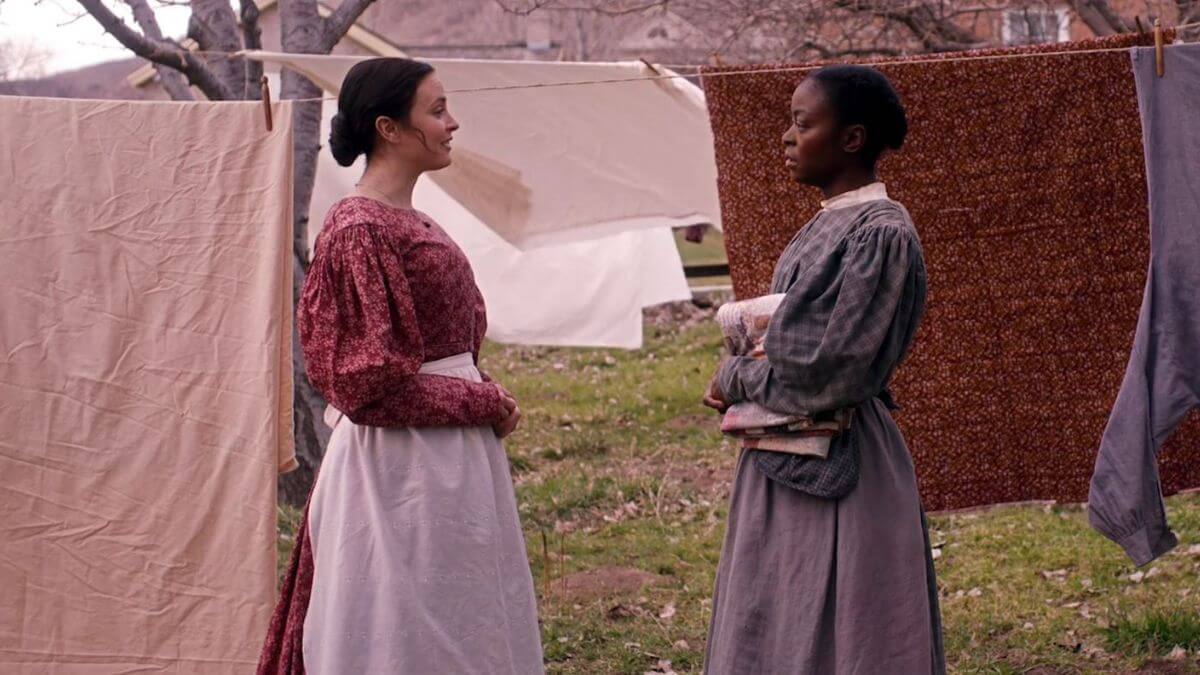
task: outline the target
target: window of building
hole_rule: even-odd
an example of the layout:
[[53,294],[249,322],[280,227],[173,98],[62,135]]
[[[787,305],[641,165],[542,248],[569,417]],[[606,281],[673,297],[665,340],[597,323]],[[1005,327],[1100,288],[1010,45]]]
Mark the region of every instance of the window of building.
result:
[[1065,8],[1052,9],[1040,8],[1007,9],[1003,16],[1003,40],[1006,45],[1025,45],[1068,41],[1070,37],[1070,16]]

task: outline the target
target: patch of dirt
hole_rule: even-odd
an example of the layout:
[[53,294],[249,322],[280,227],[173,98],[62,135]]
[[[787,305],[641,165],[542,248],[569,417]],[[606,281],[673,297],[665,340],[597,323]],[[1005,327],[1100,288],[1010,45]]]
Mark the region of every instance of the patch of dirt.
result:
[[[631,480],[646,476],[655,476],[668,481],[673,492],[683,489],[717,498],[722,498],[727,495],[733,478],[733,468],[737,457],[731,456],[725,462],[673,460],[658,456],[625,460],[619,471],[626,479]],[[672,448],[667,448],[663,454],[669,456]]]
[[1134,671],[1134,675],[1178,675],[1193,674],[1198,672],[1197,665],[1194,661],[1160,661],[1149,661],[1136,671]]
[[[619,461],[605,462],[588,468],[589,474],[597,479],[608,478],[630,486],[643,486],[635,490],[623,489],[623,502],[605,504],[575,511],[568,516],[554,520],[554,531],[561,533],[583,532],[591,533],[608,525],[638,518],[658,518],[668,523],[685,523],[700,519],[712,520],[714,509],[728,501],[733,474],[734,455],[719,461],[672,456],[685,450],[665,445],[660,451],[645,457],[621,457]],[[579,472],[579,465],[571,460],[541,464],[536,471],[515,475],[515,482],[518,486],[546,480],[554,476]]]
[[682,486],[688,487],[700,493],[723,497],[728,493],[732,479],[732,472],[729,467],[721,466],[712,466],[696,463],[678,464],[670,466],[670,477],[679,480]]
[[715,432],[720,430],[720,417],[715,413],[711,414],[689,414],[680,416],[667,421],[665,424],[666,428],[673,430],[686,430],[696,428]]
[[576,572],[552,581],[551,593],[563,592],[566,600],[581,603],[599,599],[638,593],[645,587],[661,584],[666,580],[659,575],[632,568],[614,567],[602,567],[595,569]]
[[657,328],[672,329],[679,329],[689,327],[703,322],[712,320],[716,312],[716,307],[711,303],[706,303],[707,307],[701,307],[693,301],[676,301],[643,308],[643,323]]

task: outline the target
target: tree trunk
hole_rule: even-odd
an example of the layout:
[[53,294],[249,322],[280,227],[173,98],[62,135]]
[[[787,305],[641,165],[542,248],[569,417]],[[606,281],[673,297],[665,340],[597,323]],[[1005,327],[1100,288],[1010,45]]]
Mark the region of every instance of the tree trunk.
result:
[[1080,18],[1096,36],[1100,37],[1129,32],[1130,27],[1111,6],[1107,0],[1076,0],[1073,4],[1077,14]]
[[[186,80],[178,70],[158,63],[152,63],[162,85],[173,100],[195,100]],[[131,9],[135,22],[141,28],[146,37],[159,42],[164,40],[154,12],[146,0],[125,0]]]
[[[259,25],[260,13],[255,0],[240,0],[240,16],[244,50],[262,50],[261,29]],[[261,100],[261,79],[263,75],[263,62],[244,58],[245,83],[244,87],[245,97],[250,100]]]
[[298,468],[288,473],[279,476],[277,500],[301,509],[305,504],[312,488],[322,452],[322,446],[316,434],[317,418],[309,404],[303,397],[303,391],[308,382],[304,378],[303,367],[299,366],[294,369],[295,380],[294,395],[294,417],[295,449]]
[[[319,468],[329,436],[329,431],[322,422],[325,403],[307,379],[297,329],[293,326],[292,343],[294,388],[293,393],[295,455],[300,468],[280,476],[278,498],[282,501],[296,507],[303,507],[311,490],[316,472]],[[294,260],[293,286],[294,298],[298,299],[305,275],[300,260]]]
[[[293,260],[296,271],[294,277],[294,300],[298,302],[304,277],[308,267],[308,213],[315,182],[322,105],[319,100],[293,102],[294,220]],[[295,419],[296,452],[301,468],[280,478],[280,498],[294,505],[302,505],[310,492],[313,479],[323,457],[324,448],[319,431],[325,403],[307,380],[298,339],[294,339]],[[317,54],[322,52],[323,27],[314,0],[281,0],[282,47],[284,52]],[[322,98],[324,92],[308,79],[287,69],[283,69],[280,98],[289,100]]]
[[[239,51],[242,47],[236,18],[229,0],[191,0],[192,15],[189,21],[189,35],[199,43],[201,50],[232,53]],[[229,56],[213,55],[204,55],[210,68],[230,91],[238,98],[244,98],[244,81],[245,67],[240,60]]]

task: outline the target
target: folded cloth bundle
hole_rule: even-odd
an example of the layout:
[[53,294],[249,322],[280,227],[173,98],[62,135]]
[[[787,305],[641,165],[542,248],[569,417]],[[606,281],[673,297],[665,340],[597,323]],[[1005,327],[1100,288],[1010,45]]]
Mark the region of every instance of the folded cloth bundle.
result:
[[[845,409],[817,415],[779,413],[752,402],[740,402],[729,407],[722,418],[721,427],[722,433],[743,439],[743,447],[825,458],[828,454],[830,439],[849,427],[852,409]],[[722,305],[715,316],[722,330],[726,348],[732,356],[746,356],[759,359],[765,358],[764,340],[771,317],[785,294],[773,294]]]

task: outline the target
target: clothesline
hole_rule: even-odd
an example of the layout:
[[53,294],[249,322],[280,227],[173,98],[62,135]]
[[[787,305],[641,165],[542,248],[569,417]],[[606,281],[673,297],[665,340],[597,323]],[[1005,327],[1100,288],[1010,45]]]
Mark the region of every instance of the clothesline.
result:
[[[866,61],[862,63],[870,66],[968,62],[1022,58],[1039,58],[1128,51],[1128,47],[1069,50],[969,56],[916,58],[898,60]],[[690,78],[697,75],[661,74],[641,77],[596,79],[561,82],[509,85],[456,89],[449,89],[446,93],[461,94],[482,92],[590,85],[627,83]],[[821,67],[812,65],[776,67],[749,67],[742,69],[702,73],[703,78],[808,71]],[[232,58],[245,58],[247,52],[195,51],[192,54],[217,55]],[[300,99],[287,99],[296,102],[308,102],[336,100],[336,97],[316,97]],[[714,66],[691,65],[669,66],[663,68],[694,68],[699,69]],[[1200,21],[1174,27],[1175,30],[1200,26]]]

